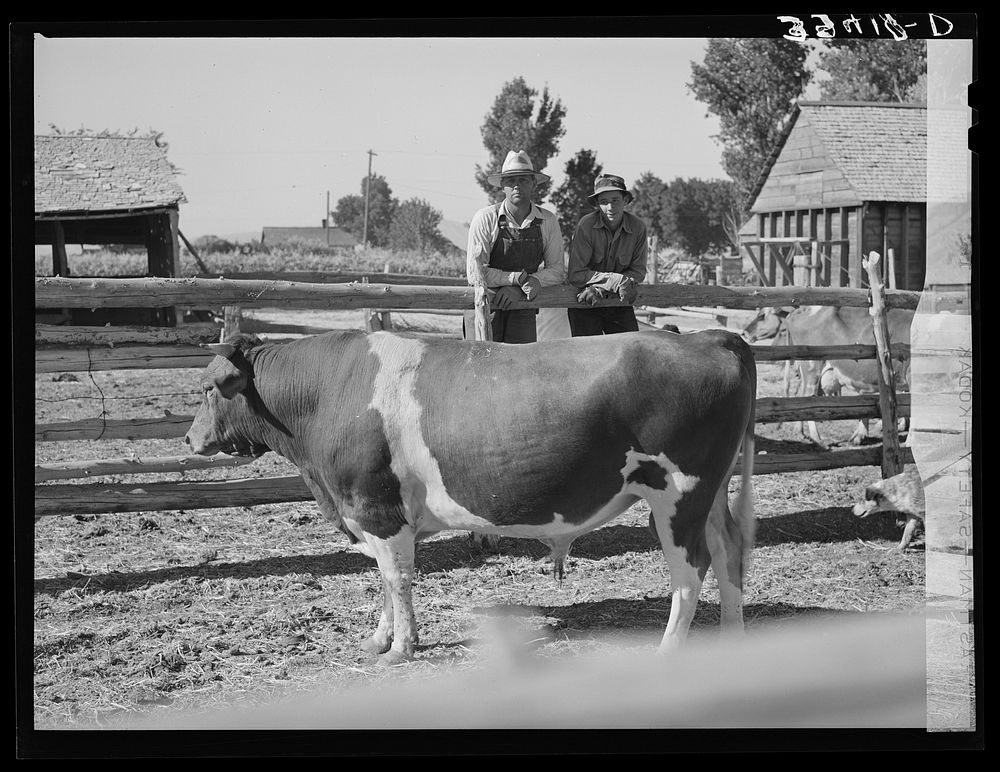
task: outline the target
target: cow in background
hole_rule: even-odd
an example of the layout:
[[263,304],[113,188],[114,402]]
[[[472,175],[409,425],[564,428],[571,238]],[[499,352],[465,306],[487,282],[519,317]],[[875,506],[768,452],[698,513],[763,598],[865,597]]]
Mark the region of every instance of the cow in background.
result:
[[[790,313],[784,321],[789,345],[875,345],[874,327],[868,307],[804,306]],[[816,395],[839,396],[844,386],[860,394],[878,393],[878,359],[838,359],[834,360],[814,360],[799,363],[800,385],[799,393],[804,396]],[[887,316],[890,343],[909,343],[914,311],[909,309],[888,309]],[[909,358],[893,361],[895,386],[898,391],[909,391]],[[859,445],[868,435],[868,419],[861,419],[848,444]],[[809,421],[807,436],[819,445],[824,445],[814,421]]]
[[[769,339],[784,345],[826,346],[860,344],[875,345],[874,330],[868,307],[803,306],[795,309],[762,308],[743,330],[742,337],[751,343]],[[791,373],[796,370],[799,377],[798,396],[839,396],[845,387],[861,394],[878,393],[877,359],[856,360],[839,359],[835,360],[787,360],[784,379],[784,396],[791,396]],[[906,309],[888,309],[887,317],[890,343],[909,343],[914,311]],[[909,360],[894,360],[895,388],[900,391],[909,391]],[[799,422],[799,431],[818,445],[826,447],[815,421]],[[868,435],[868,419],[862,419],[848,441],[851,445],[859,445]]]

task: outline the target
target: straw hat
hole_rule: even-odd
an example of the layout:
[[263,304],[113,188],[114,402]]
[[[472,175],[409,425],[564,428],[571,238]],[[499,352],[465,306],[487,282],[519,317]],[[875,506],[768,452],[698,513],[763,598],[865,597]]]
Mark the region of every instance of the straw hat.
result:
[[487,175],[487,182],[494,187],[502,187],[502,177],[526,174],[534,175],[535,182],[543,182],[551,180],[549,176],[535,170],[532,162],[524,150],[510,151],[504,161],[500,172]]

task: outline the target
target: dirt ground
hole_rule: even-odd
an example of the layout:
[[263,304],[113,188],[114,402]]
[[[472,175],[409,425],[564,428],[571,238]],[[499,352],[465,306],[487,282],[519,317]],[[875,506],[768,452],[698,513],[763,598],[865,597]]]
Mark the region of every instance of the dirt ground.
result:
[[[556,581],[541,542],[504,538],[496,552],[457,532],[441,534],[418,545],[414,599],[421,641],[415,662],[391,668],[380,667],[358,647],[374,628],[381,608],[381,583],[373,561],[349,549],[345,537],[324,521],[313,503],[198,510],[42,517],[34,525],[34,722],[37,729],[148,728],[207,726],[227,711],[294,704],[304,695],[333,695],[459,676],[482,677],[501,660],[521,674],[586,658],[643,657],[656,648],[669,612],[669,573],[647,524],[648,509],[642,501],[617,520],[579,539],[572,548],[564,581]],[[924,601],[924,551],[921,537],[906,553],[895,550],[902,528],[893,513],[855,519],[850,507],[880,475],[877,467],[852,467],[832,471],[758,476],[754,478],[758,531],[745,605],[748,638],[808,621],[851,621],[919,613]],[[198,405],[197,370],[125,370],[36,375],[36,422],[194,413]],[[35,462],[186,455],[181,438],[177,440],[38,442]],[[269,453],[246,467],[155,476],[103,477],[92,484],[275,476],[296,473],[289,463]],[[691,643],[714,641],[718,634],[718,593],[710,573],[692,626]],[[787,426],[760,424],[757,452],[809,452],[814,449]],[[760,364],[759,396],[781,394],[781,365]],[[830,441],[846,441],[855,423],[843,420],[822,426]],[[281,322],[261,313],[245,325],[278,337]],[[382,729],[378,713],[357,708],[353,723]],[[552,708],[565,700],[553,693]]]

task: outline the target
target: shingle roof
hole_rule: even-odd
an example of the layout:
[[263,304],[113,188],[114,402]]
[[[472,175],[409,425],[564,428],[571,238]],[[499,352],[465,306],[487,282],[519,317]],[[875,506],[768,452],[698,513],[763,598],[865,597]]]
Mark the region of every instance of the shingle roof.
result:
[[323,227],[280,227],[264,226],[262,233],[261,242],[266,245],[274,245],[294,241],[314,243],[321,245],[335,247],[354,247],[359,241],[350,233],[338,227],[332,226],[328,229]]
[[103,212],[153,209],[187,202],[176,178],[176,172],[168,161],[165,148],[158,146],[153,138],[91,137],[71,135],[35,135],[34,140],[35,215],[71,212]]
[[755,200],[762,188],[787,139],[799,121],[807,122],[819,138],[830,157],[857,193],[861,201],[926,201],[927,139],[927,111],[924,105],[892,103],[848,102],[800,102],[794,109],[780,142],[752,191],[751,200]]

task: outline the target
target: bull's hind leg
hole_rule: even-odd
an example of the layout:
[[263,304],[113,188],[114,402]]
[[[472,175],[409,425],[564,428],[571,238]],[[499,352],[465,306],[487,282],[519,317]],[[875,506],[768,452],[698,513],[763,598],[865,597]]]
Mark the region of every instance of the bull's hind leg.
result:
[[366,533],[366,540],[377,562],[383,581],[386,597],[379,625],[374,635],[362,647],[372,653],[382,653],[379,659],[382,664],[394,664],[412,659],[415,645],[418,640],[416,622],[412,602],[412,584],[414,572],[415,538],[411,528],[404,526],[398,533],[385,539]]
[[744,631],[743,609],[744,537],[728,506],[728,483],[722,483],[710,511],[705,531],[706,540],[711,557],[711,565],[719,587],[722,632],[726,635],[742,635]]
[[669,618],[659,649],[660,654],[679,648],[685,640],[696,610],[702,584],[710,563],[710,558],[704,534],[704,517],[698,517],[692,510],[691,502],[683,499],[679,502],[667,495],[655,493],[646,497],[652,511],[651,517],[669,569],[671,582],[671,604]]

